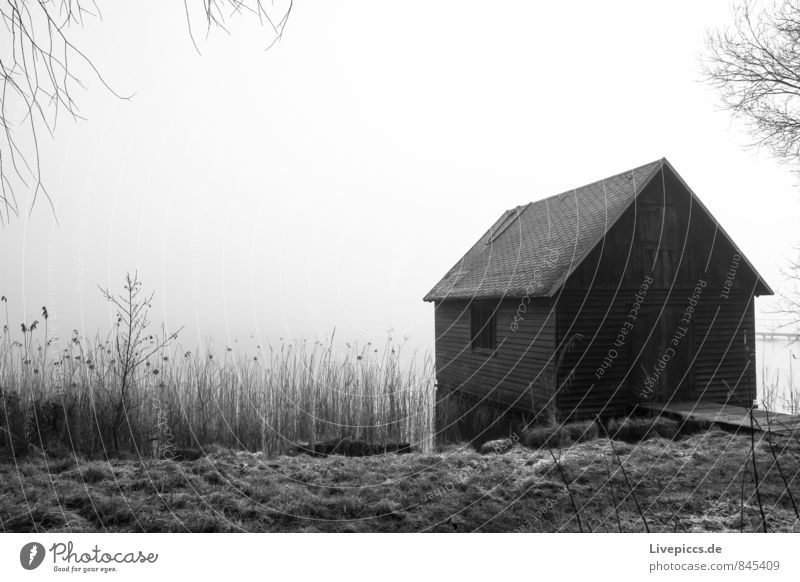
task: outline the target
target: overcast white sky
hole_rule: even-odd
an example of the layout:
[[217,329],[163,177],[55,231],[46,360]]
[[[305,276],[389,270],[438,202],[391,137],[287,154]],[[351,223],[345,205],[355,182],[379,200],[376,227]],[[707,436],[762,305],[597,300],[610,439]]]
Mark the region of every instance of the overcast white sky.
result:
[[701,82],[698,63],[706,29],[730,21],[729,5],[723,2],[458,2],[296,2],[282,42],[265,53],[270,34],[249,21],[200,41],[200,56],[189,41],[181,2],[99,3],[104,20],[90,23],[80,37],[83,48],[118,92],[136,94],[130,102],[117,100],[87,76],[87,92],[78,95],[85,121],[75,123],[63,117],[54,141],[42,144],[46,175],[57,208],[58,227],[45,203],[1,229],[0,292],[8,296],[12,322],[35,318],[46,304],[63,339],[75,328],[91,334],[108,329],[109,315],[95,285],[118,287],[126,270],[138,269],[147,288],[157,291],[154,320],[186,325],[183,343],[213,338],[218,348],[231,342],[337,334],[342,340],[381,341],[391,327],[413,347],[433,347],[433,307],[421,298],[504,210],[666,156],[776,290],[784,285],[780,273],[800,236],[796,227],[800,213],[795,176],[766,155],[743,149],[747,139],[726,112],[716,111],[716,94]]

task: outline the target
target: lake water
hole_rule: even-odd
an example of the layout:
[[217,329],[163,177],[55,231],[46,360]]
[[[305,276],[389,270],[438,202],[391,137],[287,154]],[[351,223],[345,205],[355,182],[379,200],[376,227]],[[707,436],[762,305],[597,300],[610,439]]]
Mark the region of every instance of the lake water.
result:
[[774,411],[800,414],[800,334],[756,332],[756,355],[758,398],[758,405]]

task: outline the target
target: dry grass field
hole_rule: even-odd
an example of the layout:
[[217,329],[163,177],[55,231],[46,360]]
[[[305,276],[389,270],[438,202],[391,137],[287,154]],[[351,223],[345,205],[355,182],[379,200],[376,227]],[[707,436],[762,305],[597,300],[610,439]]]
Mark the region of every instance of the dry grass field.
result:
[[[749,435],[733,435],[715,428],[673,441],[658,436],[634,443],[615,441],[616,455],[605,437],[558,448],[533,450],[516,444],[506,453],[479,454],[470,448],[451,446],[432,453],[392,454],[359,458],[336,456],[317,458],[305,455],[276,457],[212,446],[203,457],[190,461],[116,459],[44,458],[33,455],[21,462],[0,464],[0,523],[5,531],[256,532],[472,532],[644,531],[646,522],[650,531],[762,531],[762,525],[754,487]],[[774,444],[779,468],[765,440],[759,439],[755,448],[760,483],[759,489],[769,531],[800,531],[783,478],[787,479],[797,500],[800,448],[795,440]]]

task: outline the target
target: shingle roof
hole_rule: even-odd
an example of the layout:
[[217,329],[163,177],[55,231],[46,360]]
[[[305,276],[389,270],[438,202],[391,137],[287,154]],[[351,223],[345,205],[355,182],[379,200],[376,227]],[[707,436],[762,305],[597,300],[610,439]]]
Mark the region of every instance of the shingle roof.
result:
[[666,166],[676,174],[665,158],[587,185],[522,206],[507,210],[425,297],[425,301],[511,297],[521,297],[525,295],[552,296],[653,178]]

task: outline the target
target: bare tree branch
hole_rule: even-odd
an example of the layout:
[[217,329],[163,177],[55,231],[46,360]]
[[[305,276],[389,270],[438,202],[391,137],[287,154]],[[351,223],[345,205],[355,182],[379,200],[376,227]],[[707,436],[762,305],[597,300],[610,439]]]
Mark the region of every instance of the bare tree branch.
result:
[[714,31],[707,36],[707,51],[703,64],[703,72],[708,82],[720,92],[723,107],[747,123],[754,140],[750,146],[764,146],[780,160],[796,164],[800,159],[800,0],[780,0],[772,4],[770,8],[754,14],[752,5],[746,0],[734,8],[732,28]]
[[[82,28],[88,19],[99,19],[100,12],[94,0],[0,0],[0,36],[0,224],[4,225],[20,211],[17,195],[21,190],[31,193],[31,211],[40,195],[46,199],[55,213],[51,196],[44,183],[40,146],[42,135],[53,137],[60,115],[65,114],[75,120],[82,119],[76,98],[77,91],[85,89],[80,77],[81,72],[92,76],[115,97],[122,99],[131,98],[119,94],[107,83],[90,58],[74,41],[76,29]],[[267,50],[281,39],[292,8],[292,0],[265,3],[260,0],[204,0],[200,3],[184,0],[186,20],[191,41],[199,52],[193,31],[192,20],[195,14],[204,21],[207,35],[215,28],[227,32],[226,24],[236,15],[256,17],[261,25],[271,30]]]

